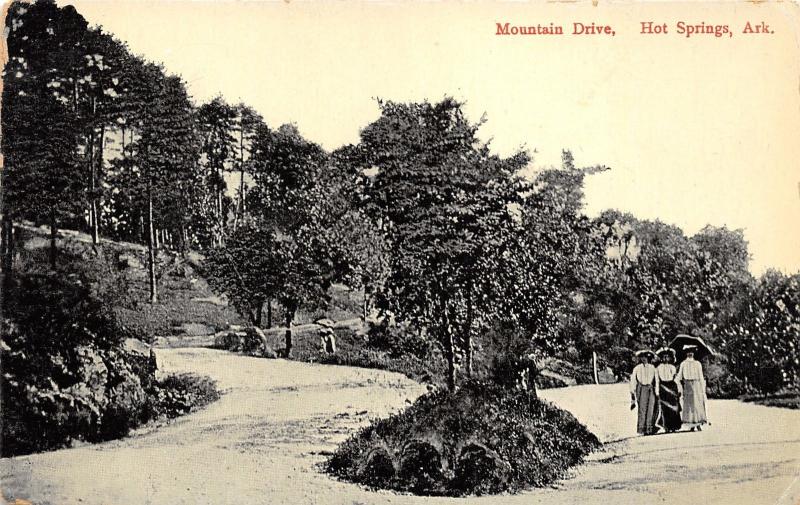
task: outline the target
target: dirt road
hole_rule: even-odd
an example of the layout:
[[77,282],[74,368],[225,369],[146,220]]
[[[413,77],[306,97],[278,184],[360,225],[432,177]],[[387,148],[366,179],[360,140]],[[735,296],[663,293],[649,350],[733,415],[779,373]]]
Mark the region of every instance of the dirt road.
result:
[[249,504],[294,505],[321,504],[546,504],[609,503],[618,504],[685,503],[689,495],[698,504],[800,504],[800,486],[795,481],[800,463],[800,412],[749,405],[734,401],[712,401],[708,409],[713,424],[702,432],[632,438],[635,420],[627,405],[628,395],[624,385],[576,387],[542,392],[545,397],[570,410],[605,441],[616,440],[556,487],[513,495],[462,499],[428,498],[371,491],[332,479],[318,470],[318,466],[340,441],[373,418],[402,408],[425,389],[396,373],[251,358],[205,349],[159,350],[159,362],[164,370],[193,372],[214,377],[226,394],[207,409],[123,440],[36,455],[0,460],[3,496],[7,501],[26,500],[37,505]]

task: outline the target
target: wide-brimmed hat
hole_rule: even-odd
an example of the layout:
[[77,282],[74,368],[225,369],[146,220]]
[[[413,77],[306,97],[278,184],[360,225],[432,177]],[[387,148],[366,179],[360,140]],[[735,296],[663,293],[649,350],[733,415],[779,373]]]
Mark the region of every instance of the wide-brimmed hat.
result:
[[656,351],[656,355],[660,357],[665,355],[669,355],[675,358],[676,354],[675,350],[671,348],[667,347],[663,347]]
[[698,350],[698,346],[694,345],[684,345],[682,349],[685,352],[695,352]]
[[648,349],[644,349],[635,352],[635,355],[637,358],[643,356],[650,357],[648,358],[652,359],[656,356],[655,355],[653,351]]

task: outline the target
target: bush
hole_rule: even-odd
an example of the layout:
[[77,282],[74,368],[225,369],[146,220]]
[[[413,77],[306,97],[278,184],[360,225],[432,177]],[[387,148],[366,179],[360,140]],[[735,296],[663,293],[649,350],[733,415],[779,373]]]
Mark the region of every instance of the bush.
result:
[[635,364],[635,360],[634,351],[628,348],[620,346],[613,346],[601,356],[601,365],[609,367],[614,375],[620,380],[626,380]]
[[743,401],[755,403],[766,406],[793,409],[800,409],[800,391],[794,390],[785,390],[778,393],[775,393],[769,396],[761,395],[746,395],[741,398]]
[[455,496],[515,491],[532,486],[544,486],[564,476],[570,467],[582,461],[586,454],[599,447],[600,441],[570,414],[520,391],[507,390],[495,385],[471,381],[453,394],[441,391],[422,396],[404,412],[373,423],[343,443],[327,462],[327,470],[342,479],[375,487],[433,495]]
[[155,382],[155,369],[148,356],[126,351],[122,343],[126,337],[135,336],[118,321],[108,302],[123,297],[126,293],[110,293],[112,274],[105,275],[105,259],[71,255],[70,249],[64,249],[57,272],[43,268],[28,257],[14,273],[13,281],[5,278],[0,356],[3,366],[0,388],[2,392],[2,456],[17,455],[69,446],[74,440],[93,442],[118,438],[163,410],[167,416],[203,403],[211,396],[202,380],[191,387],[172,382],[159,385]]
[[367,346],[373,349],[383,351],[388,353],[390,357],[395,358],[407,355],[413,356],[419,359],[423,359],[428,355],[431,350],[431,341],[421,336],[409,326],[404,324],[397,325],[391,324],[385,319],[379,324],[375,325],[371,325],[368,334]]
[[746,386],[744,380],[731,371],[726,360],[721,357],[714,357],[704,364],[704,376],[706,380],[706,390],[708,398],[727,399],[735,399],[742,395],[746,392]]
[[192,374],[178,374],[169,376],[155,384],[148,405],[148,417],[153,418],[163,418],[172,419],[199,409],[219,399],[220,394],[216,387],[215,382],[207,377],[203,377]]

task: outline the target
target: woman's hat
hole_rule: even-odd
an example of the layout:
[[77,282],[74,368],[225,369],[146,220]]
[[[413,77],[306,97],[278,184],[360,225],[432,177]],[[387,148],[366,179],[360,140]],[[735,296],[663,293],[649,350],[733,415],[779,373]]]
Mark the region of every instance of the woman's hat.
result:
[[675,350],[671,348],[665,347],[663,347],[656,352],[657,356],[661,357],[661,356],[669,354],[670,355],[674,358],[676,354]]
[[651,359],[655,357],[655,355],[652,350],[646,349],[642,350],[640,350],[635,352],[635,357],[640,357],[645,356],[651,358]]
[[693,352],[697,350],[699,348],[695,345],[684,345],[683,347],[683,351],[686,352]]

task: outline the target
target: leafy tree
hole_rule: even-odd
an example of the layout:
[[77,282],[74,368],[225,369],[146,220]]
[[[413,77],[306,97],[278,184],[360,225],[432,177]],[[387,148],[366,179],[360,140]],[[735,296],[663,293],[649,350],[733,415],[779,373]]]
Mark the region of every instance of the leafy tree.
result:
[[[516,298],[511,294],[507,295],[508,300],[518,305],[517,325],[525,338],[516,347],[528,348],[525,352],[540,356],[565,350],[568,346],[587,338],[586,329],[582,324],[583,301],[594,291],[589,281],[596,277],[604,258],[598,234],[591,222],[583,213],[583,186],[586,175],[608,169],[602,166],[576,168],[571,152],[564,150],[561,168],[542,170],[535,178],[530,192],[521,207],[522,228],[515,255],[514,284],[518,293]],[[515,331],[507,331],[512,337]]]
[[251,224],[245,224],[232,233],[224,246],[210,249],[203,264],[205,276],[212,288],[219,292],[225,292],[239,312],[246,315],[252,324],[258,326],[262,325],[262,313],[264,304],[277,295],[285,261],[280,256],[277,238],[271,230],[260,229]]
[[768,271],[759,280],[749,296],[722,331],[721,348],[728,355],[733,373],[746,379],[751,386],[762,393],[771,393],[788,384],[797,385],[800,378],[800,274],[788,276],[776,271]]
[[381,211],[390,251],[390,272],[384,287],[384,308],[423,330],[441,344],[448,364],[447,386],[454,391],[456,384],[456,358],[461,349],[465,353],[467,373],[471,372],[472,340],[476,330],[488,322],[499,308],[488,294],[493,288],[492,278],[496,258],[502,258],[506,235],[513,227],[513,218],[509,206],[520,201],[521,181],[515,173],[528,162],[523,152],[507,160],[490,154],[488,146],[479,142],[475,136],[479,125],[470,123],[464,116],[460,104],[450,98],[438,103],[399,104],[381,101],[381,117],[362,131],[362,145],[369,163],[378,169],[369,197]]
[[[249,164],[255,184],[248,196],[250,209],[259,209],[240,233],[233,234],[232,244],[225,244],[225,250],[216,249],[209,258],[209,268],[219,280],[215,283],[217,288],[230,294],[248,313],[257,313],[264,301],[269,305],[274,298],[284,307],[286,318],[285,355],[290,358],[293,345],[291,328],[296,314],[300,308],[324,305],[328,299],[327,291],[333,281],[346,275],[347,262],[342,253],[343,249],[330,227],[343,210],[329,195],[335,181],[340,181],[328,165],[328,155],[318,146],[304,139],[294,126],[286,125],[274,131],[261,123],[256,130]],[[251,256],[255,243],[264,247],[256,256]],[[250,274],[261,278],[257,285],[248,282]],[[229,258],[240,258],[237,272]]]
[[251,164],[255,186],[251,192],[252,208],[259,211],[258,217],[276,228],[289,232],[320,221],[322,207],[329,195],[321,179],[327,160],[327,155],[321,147],[304,139],[295,125],[282,125],[278,130],[272,130],[263,124],[258,130],[254,140]]

